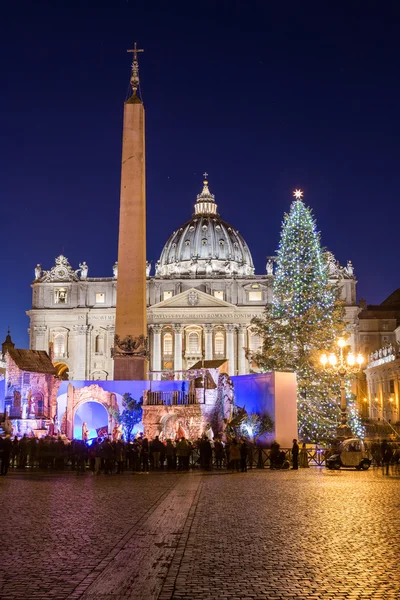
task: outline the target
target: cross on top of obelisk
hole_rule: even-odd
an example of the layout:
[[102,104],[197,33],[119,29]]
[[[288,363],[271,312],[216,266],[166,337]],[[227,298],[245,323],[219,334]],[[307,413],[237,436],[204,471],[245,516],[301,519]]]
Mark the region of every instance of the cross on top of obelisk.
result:
[[138,65],[137,54],[144,51],[144,49],[138,49],[135,41],[133,49],[128,49],[127,52],[129,53],[133,53],[132,72],[130,81],[134,95],[136,91],[139,86],[139,69]]

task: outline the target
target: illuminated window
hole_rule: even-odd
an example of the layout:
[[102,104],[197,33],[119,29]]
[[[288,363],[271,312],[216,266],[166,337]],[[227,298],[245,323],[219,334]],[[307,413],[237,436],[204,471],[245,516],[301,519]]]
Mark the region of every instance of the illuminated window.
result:
[[260,291],[249,291],[248,296],[249,301],[255,301],[253,302],[262,301],[262,292]]
[[163,343],[163,347],[164,355],[171,355],[173,351],[173,341],[172,334],[170,333],[166,333],[165,335],[164,333]]
[[188,336],[188,347],[189,353],[198,353],[200,349],[199,348],[199,334],[196,332],[191,332]]
[[95,353],[100,354],[104,354],[104,337],[100,334],[95,337]]
[[224,292],[222,291],[214,291],[214,297],[221,300],[224,300]]
[[96,304],[101,304],[105,303],[105,293],[101,292],[97,293],[96,294]]
[[65,350],[65,338],[64,334],[59,333],[55,335],[54,340],[54,352],[55,356],[64,356]]
[[173,292],[171,291],[164,291],[163,294],[163,300],[166,300],[172,297],[173,296]]
[[66,304],[67,300],[67,290],[64,288],[56,288],[54,291],[54,303],[57,304]]
[[28,373],[24,372],[23,375],[23,384],[27,385],[30,384],[30,373]]
[[223,355],[224,353],[224,336],[223,332],[220,331],[215,334],[214,342],[215,350],[215,354]]
[[250,334],[249,339],[249,347],[252,352],[258,352],[261,348],[262,346],[260,336],[257,334]]

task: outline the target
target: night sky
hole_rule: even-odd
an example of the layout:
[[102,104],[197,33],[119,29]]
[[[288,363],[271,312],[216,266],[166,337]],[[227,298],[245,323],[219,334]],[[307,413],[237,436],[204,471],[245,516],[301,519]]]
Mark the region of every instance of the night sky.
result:
[[257,273],[265,273],[265,258],[277,249],[283,213],[289,209],[293,188],[305,190],[305,202],[313,208],[323,242],[344,265],[351,258],[358,281],[358,297],[378,304],[400,285],[398,273],[399,187],[400,10],[396,2],[349,2],[345,3],[244,1],[139,2],[130,0],[33,2],[9,0],[2,5],[0,110],[2,149],[0,188],[2,213],[1,248],[0,338],[4,338],[9,324],[18,347],[28,347],[28,311],[35,264],[49,270],[58,254],[65,254],[75,269],[85,259],[91,276],[110,276],[117,256],[122,114],[129,87],[131,56],[126,51],[135,41],[146,50],[140,57],[141,88],[146,110],[148,257],[154,265],[170,233],[190,218],[205,169],[222,218],[240,229],[251,250]]

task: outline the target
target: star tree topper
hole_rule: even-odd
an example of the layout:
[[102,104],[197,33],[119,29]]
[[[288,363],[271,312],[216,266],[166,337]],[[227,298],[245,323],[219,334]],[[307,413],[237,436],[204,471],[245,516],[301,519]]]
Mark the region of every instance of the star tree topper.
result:
[[293,193],[294,198],[297,200],[302,200],[304,193],[301,189],[296,189]]

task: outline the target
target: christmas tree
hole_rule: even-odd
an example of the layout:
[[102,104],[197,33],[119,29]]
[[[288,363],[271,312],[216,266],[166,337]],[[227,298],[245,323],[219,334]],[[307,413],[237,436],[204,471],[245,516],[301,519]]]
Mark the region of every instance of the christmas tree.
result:
[[250,357],[263,371],[293,371],[297,374],[299,435],[303,441],[316,442],[326,441],[335,437],[339,416],[338,400],[340,393],[337,375],[321,368],[319,359],[322,352],[334,350],[336,340],[345,330],[343,305],[338,299],[340,290],[328,281],[328,268],[320,242],[320,237],[311,211],[302,201],[302,191],[296,190],[289,214],[285,215],[277,254],[272,303],[266,307],[263,318],[253,320],[253,324],[263,341],[262,350]]

